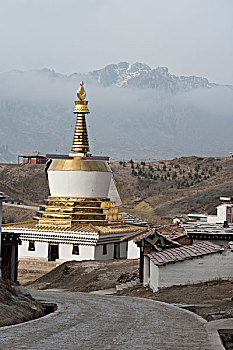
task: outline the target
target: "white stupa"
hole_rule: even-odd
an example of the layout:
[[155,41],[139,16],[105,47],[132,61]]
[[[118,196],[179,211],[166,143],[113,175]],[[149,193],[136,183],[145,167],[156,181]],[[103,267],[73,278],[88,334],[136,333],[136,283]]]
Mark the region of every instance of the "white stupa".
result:
[[72,149],[68,159],[53,159],[47,170],[50,194],[32,221],[27,222],[3,225],[5,232],[12,231],[20,234],[22,245],[19,250],[20,258],[33,257],[61,261],[73,259],[79,260],[92,259],[108,259],[129,257],[134,258],[139,256],[139,250],[133,242],[133,237],[137,234],[141,233],[144,228],[126,224],[122,219],[118,206],[121,202],[112,174],[111,168],[105,158],[95,157],[88,153],[89,149],[88,135],[85,117],[89,112],[85,89],[82,81],[77,92],[78,99],[75,103],[76,124],[74,134]]

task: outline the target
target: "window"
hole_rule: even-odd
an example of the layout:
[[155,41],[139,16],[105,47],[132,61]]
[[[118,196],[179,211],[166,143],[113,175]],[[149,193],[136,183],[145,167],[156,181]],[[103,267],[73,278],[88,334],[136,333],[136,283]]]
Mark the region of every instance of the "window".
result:
[[31,251],[35,251],[35,242],[33,241],[29,241],[28,250]]
[[103,253],[101,254],[106,255],[107,255],[107,244],[103,244]]
[[79,245],[78,244],[74,244],[73,247],[73,249],[72,254],[79,255]]

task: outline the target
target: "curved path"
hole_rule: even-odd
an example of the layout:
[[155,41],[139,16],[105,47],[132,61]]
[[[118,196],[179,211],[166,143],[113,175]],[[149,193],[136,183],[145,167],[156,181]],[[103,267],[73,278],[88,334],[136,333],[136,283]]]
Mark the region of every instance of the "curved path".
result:
[[45,301],[58,303],[58,310],[54,313],[39,319],[22,324],[0,328],[0,349],[18,350],[22,349],[39,350],[71,350],[75,349],[86,350],[138,350],[182,350],[207,350],[211,349],[204,323],[193,314],[175,307],[146,299],[123,297],[102,296],[90,294],[55,291],[39,291],[35,292],[36,297]]

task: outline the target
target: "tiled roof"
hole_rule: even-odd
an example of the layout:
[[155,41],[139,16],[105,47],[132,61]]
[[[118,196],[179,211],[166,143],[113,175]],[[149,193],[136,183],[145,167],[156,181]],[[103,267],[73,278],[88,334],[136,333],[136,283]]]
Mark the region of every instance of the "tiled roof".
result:
[[152,252],[148,254],[147,255],[154,264],[160,266],[160,265],[164,265],[171,262],[175,262],[201,257],[210,254],[219,252],[225,250],[220,246],[216,245],[210,242],[199,242],[197,243],[192,245],[186,246],[181,246],[176,248],[172,248],[166,249],[160,252]]
[[150,236],[151,235],[156,231],[153,230],[148,230],[148,231],[141,234],[134,238],[133,240],[135,243],[140,241]]
[[134,238],[134,241],[135,243],[140,241],[146,238],[155,233],[156,234],[167,239],[170,242],[174,242],[178,238],[184,237],[187,236],[183,229],[177,228],[172,228],[169,226],[159,226],[161,227],[152,228],[145,233],[142,234]]
[[146,229],[141,227],[139,230],[138,227],[136,231],[134,228],[134,232],[132,232],[126,233],[122,238],[121,236],[121,241],[125,241],[124,240],[132,238],[136,236],[141,235],[141,234],[146,232]]
[[187,233],[190,237],[195,236],[197,237],[200,236],[202,240],[204,238],[211,239],[218,239],[226,237],[229,238],[229,237],[233,237],[233,225],[231,224],[227,227],[223,227],[223,224],[213,224],[204,222],[202,223],[198,221],[199,222],[195,222],[183,223],[182,226]]

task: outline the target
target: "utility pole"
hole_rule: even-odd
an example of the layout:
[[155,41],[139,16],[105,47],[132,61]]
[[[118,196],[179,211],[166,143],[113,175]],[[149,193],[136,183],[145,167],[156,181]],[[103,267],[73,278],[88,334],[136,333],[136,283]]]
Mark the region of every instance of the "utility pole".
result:
[[2,221],[2,202],[6,197],[6,195],[2,192],[0,192],[0,279],[2,276],[2,251],[1,247],[2,241],[1,231]]

